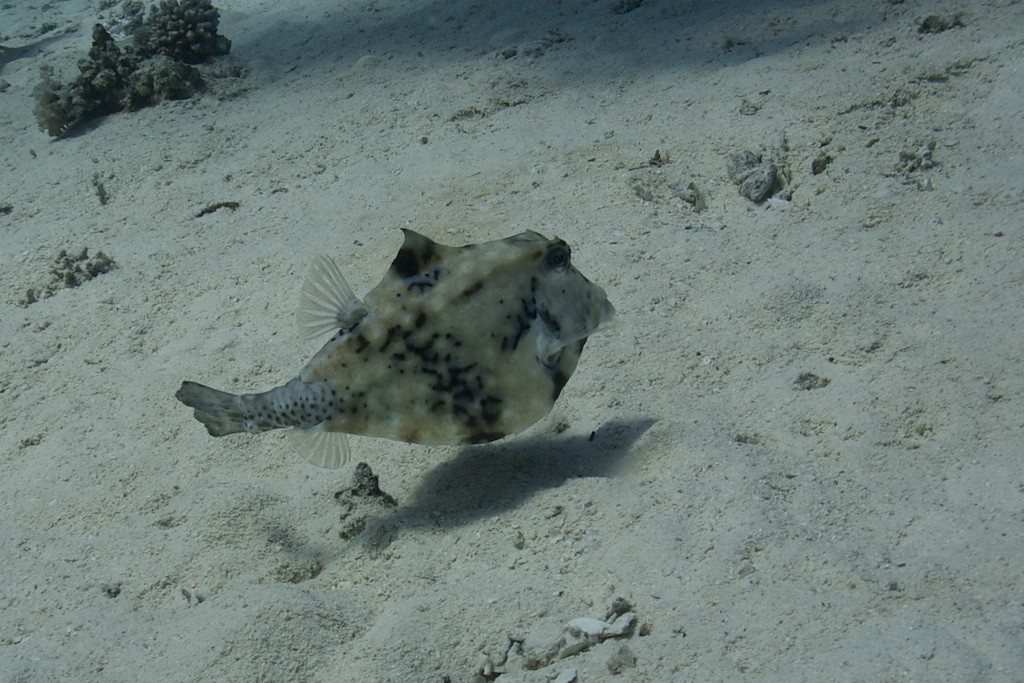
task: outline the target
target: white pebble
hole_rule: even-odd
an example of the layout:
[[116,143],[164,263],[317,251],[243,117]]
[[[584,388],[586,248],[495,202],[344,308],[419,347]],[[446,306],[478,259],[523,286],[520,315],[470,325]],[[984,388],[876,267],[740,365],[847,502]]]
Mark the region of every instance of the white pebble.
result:
[[575,683],[577,680],[577,672],[575,668],[569,668],[562,671],[554,681],[553,683]]
[[636,612],[626,612],[617,617],[608,627],[608,637],[614,637],[623,636],[629,632],[637,618]]
[[582,617],[574,619],[568,622],[566,629],[575,637],[588,636],[599,636],[606,630],[607,624],[603,621],[598,619]]

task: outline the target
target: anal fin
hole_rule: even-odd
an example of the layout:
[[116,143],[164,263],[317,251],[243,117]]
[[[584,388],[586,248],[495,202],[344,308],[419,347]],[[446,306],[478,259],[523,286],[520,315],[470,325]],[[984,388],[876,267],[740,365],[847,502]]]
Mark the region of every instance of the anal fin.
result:
[[308,428],[295,428],[288,430],[287,434],[294,447],[305,460],[315,466],[328,469],[336,469],[345,465],[350,459],[351,451],[347,434],[343,432],[324,430],[324,422]]

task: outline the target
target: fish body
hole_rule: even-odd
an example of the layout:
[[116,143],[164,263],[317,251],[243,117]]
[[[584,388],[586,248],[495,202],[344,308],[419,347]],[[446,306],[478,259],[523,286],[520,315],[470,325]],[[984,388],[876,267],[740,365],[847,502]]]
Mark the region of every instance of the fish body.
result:
[[310,333],[333,331],[331,338],[292,381],[264,393],[235,395],[186,381],[176,395],[215,436],[293,427],[300,449],[309,460],[323,466],[338,466],[348,458],[347,434],[374,436],[421,444],[469,444],[489,442],[524,430],[548,413],[574,371],[588,336],[615,315],[604,291],[575,270],[566,242],[530,231],[501,240],[458,247],[445,246],[407,229],[404,243],[381,282],[361,301],[354,296],[334,263],[324,258],[317,261],[304,287],[299,323]]

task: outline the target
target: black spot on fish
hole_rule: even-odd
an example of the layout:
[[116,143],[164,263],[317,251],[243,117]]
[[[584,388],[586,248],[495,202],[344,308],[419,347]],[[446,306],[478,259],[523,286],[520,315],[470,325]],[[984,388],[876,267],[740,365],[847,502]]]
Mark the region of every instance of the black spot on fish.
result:
[[404,279],[414,276],[420,272],[420,261],[418,256],[412,249],[402,248],[399,251],[392,264],[391,269],[398,275]]
[[416,344],[410,335],[404,335],[404,339],[406,352],[419,357],[425,364],[429,364],[436,363],[440,355],[433,350],[433,339],[421,344]]
[[386,337],[379,350],[382,352],[386,350],[395,337],[401,330],[401,326],[392,326],[387,330]]
[[432,242],[427,242],[423,247],[420,253],[419,258],[422,264],[429,265],[435,261],[436,252],[435,249],[435,244]]
[[360,333],[356,338],[356,345],[355,352],[358,354],[362,353],[369,345],[371,343]]
[[478,281],[465,289],[461,294],[462,298],[470,298],[482,289],[484,285],[484,281]]
[[480,399],[481,414],[485,423],[491,426],[497,423],[501,416],[501,407],[502,399],[492,396],[486,396]]
[[502,350],[515,351],[521,338],[530,330],[532,321],[536,319],[537,315],[537,309],[535,299],[528,300],[522,299],[519,313],[517,314],[513,323],[513,333],[502,338],[501,346]]
[[417,329],[422,328],[426,321],[426,317],[425,313],[421,311],[418,314],[415,320],[415,326]]
[[557,332],[560,330],[560,326],[557,320],[555,320],[547,309],[539,309],[538,315],[548,328],[553,332]]

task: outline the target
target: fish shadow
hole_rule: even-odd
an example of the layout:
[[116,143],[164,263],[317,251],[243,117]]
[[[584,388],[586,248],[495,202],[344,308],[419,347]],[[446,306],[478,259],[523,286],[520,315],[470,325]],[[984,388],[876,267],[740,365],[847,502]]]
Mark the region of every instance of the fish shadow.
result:
[[454,458],[439,464],[426,474],[406,504],[377,520],[377,524],[395,531],[423,526],[453,528],[515,508],[541,490],[556,488],[574,478],[612,476],[621,465],[635,442],[655,423],[652,418],[607,422],[592,435],[559,437],[549,435],[530,437],[505,443],[462,448]]

